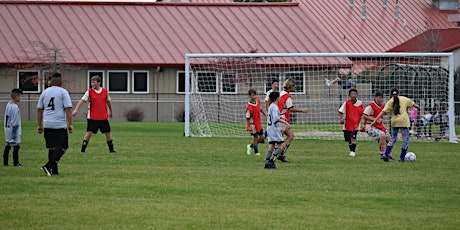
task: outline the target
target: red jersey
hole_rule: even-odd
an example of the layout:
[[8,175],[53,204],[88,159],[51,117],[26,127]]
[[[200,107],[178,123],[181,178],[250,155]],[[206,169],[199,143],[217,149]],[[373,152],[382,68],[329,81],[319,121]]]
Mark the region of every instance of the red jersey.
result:
[[285,116],[288,123],[290,122],[290,114],[289,109],[291,108],[287,108],[285,104],[288,99],[292,97],[291,96],[288,91],[283,90],[280,94],[280,98],[279,100],[278,107],[280,111],[280,114]]
[[339,110],[339,112],[346,115],[345,123],[344,126],[344,130],[350,131],[354,131],[359,129],[360,122],[364,111],[361,100],[357,100],[354,104],[351,100],[347,100],[341,107]]
[[[374,112],[372,116],[372,117],[376,118],[381,111],[383,110],[384,106],[385,105],[378,106],[374,101],[370,103],[369,102],[369,106],[371,106]],[[374,123],[374,127],[375,127],[383,131],[384,133],[387,130],[383,123],[383,119],[382,122],[378,122]]]
[[90,102],[89,107],[89,118],[93,120],[107,120],[108,118],[107,105],[106,105],[108,97],[108,91],[104,88],[103,87],[101,93],[96,93],[94,89],[92,87],[88,90]]
[[260,111],[261,111],[260,106],[260,99],[258,98],[256,98],[256,104],[253,104],[250,102],[249,101],[246,107],[246,111],[250,111],[251,119],[257,131],[259,131],[263,129],[261,122],[261,118]]

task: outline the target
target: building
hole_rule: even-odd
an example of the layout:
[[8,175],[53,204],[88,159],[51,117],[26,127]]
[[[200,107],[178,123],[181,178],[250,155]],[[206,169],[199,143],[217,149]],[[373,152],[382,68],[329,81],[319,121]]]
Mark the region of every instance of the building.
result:
[[[392,1],[385,6],[372,2],[363,7],[354,1],[305,1],[295,0],[289,3],[234,3],[228,0],[192,0],[188,2],[54,2],[48,1],[38,2],[0,1],[0,40],[2,45],[0,49],[0,89],[2,101],[9,100],[8,91],[17,86],[25,90],[24,102],[21,106],[23,119],[36,120],[35,103],[40,93],[46,86],[46,77],[54,70],[60,70],[66,78],[65,86],[71,94],[73,100],[78,101],[89,85],[89,78],[97,74],[103,76],[103,86],[108,88],[112,96],[115,110],[114,120],[124,120],[124,113],[137,107],[144,111],[146,121],[179,121],[183,110],[184,84],[184,54],[189,53],[264,53],[309,52],[314,53],[337,52],[377,52],[404,51],[405,43],[430,30],[458,30],[458,10],[445,10],[435,6],[447,1],[408,0],[398,6]],[[451,52],[459,49],[458,42],[454,44],[439,50]],[[85,119],[83,114],[76,119]]]

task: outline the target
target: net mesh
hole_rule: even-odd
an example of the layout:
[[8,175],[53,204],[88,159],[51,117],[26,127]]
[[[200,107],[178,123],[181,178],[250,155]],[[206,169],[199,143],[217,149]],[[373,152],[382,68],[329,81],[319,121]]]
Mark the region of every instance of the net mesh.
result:
[[[432,121],[432,135],[444,135],[447,131],[447,117],[449,82],[449,56],[425,56],[418,54],[403,56],[388,56],[376,57],[363,55],[345,56],[317,56],[308,54],[295,56],[271,56],[267,54],[249,56],[192,57],[188,67],[190,78],[189,110],[190,122],[190,136],[245,137],[249,135],[245,129],[245,108],[249,100],[248,90],[253,88],[262,102],[261,108],[265,109],[265,93],[271,89],[272,81],[278,79],[281,91],[284,80],[291,78],[296,84],[296,91],[291,93],[294,106],[298,108],[308,108],[308,113],[291,113],[291,126],[297,138],[309,138],[336,139],[342,137],[342,127],[339,123],[338,109],[347,98],[349,89],[356,87],[359,93],[358,98],[365,106],[373,100],[373,96],[376,91],[382,91],[385,96],[385,102],[389,100],[389,89],[394,86],[399,88],[402,95],[411,99],[421,106],[419,112],[428,109],[435,115]],[[389,116],[385,116],[385,123],[389,128]],[[266,120],[262,115],[262,125],[266,126]],[[367,134],[364,133],[359,135],[366,138]]]

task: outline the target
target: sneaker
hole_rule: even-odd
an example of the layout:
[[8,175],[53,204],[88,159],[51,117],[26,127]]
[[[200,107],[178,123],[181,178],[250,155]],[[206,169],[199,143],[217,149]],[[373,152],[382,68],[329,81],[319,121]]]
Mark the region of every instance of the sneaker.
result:
[[278,160],[284,163],[287,163],[288,161],[285,156],[286,155],[281,155],[277,157],[277,161]]
[[332,85],[330,80],[329,79],[325,79],[325,82],[328,87],[332,87],[330,86]]
[[352,157],[353,157],[357,154],[355,152],[351,151],[349,155]]
[[251,155],[251,149],[252,149],[250,144],[248,145],[247,146],[247,155]]
[[41,167],[41,168],[46,175],[48,176],[52,176],[51,171],[45,166]]
[[20,163],[18,163],[13,166],[17,167],[22,167],[24,166]]

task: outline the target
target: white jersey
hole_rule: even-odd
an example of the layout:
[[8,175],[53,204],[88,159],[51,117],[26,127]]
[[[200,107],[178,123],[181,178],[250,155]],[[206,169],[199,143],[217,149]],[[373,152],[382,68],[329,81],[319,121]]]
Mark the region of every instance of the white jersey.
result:
[[269,144],[271,142],[283,142],[284,140],[281,134],[280,125],[279,126],[280,112],[278,107],[276,103],[271,103],[268,110],[267,125],[267,131]]
[[17,104],[10,101],[7,105],[5,110],[4,119],[4,125],[5,141],[11,145],[9,146],[19,145],[21,142],[21,132],[22,134],[21,125],[21,117],[19,108]]
[[67,90],[61,87],[56,86],[52,86],[44,90],[41,94],[38,101],[37,109],[43,109],[43,128],[60,129],[67,127],[66,118],[65,108],[72,108],[72,103],[69,94]]

